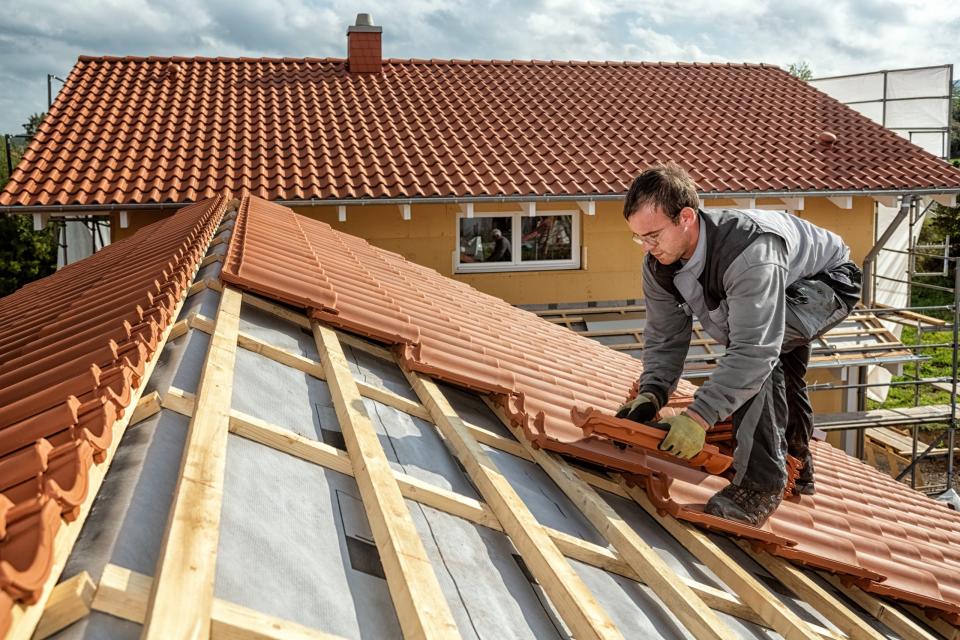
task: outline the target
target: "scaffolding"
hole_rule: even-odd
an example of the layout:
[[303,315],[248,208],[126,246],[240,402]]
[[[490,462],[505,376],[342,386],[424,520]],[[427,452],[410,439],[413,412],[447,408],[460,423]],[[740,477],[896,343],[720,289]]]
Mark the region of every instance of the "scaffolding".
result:
[[[884,320],[913,328],[916,332],[915,344],[903,344],[902,348],[911,350],[917,357],[913,360],[911,373],[904,373],[905,381],[867,383],[866,367],[859,367],[858,383],[842,385],[810,385],[810,391],[855,389],[857,394],[857,412],[829,419],[817,428],[834,431],[857,431],[856,456],[865,458],[865,434],[870,429],[876,429],[886,416],[883,412],[866,412],[866,393],[871,387],[913,386],[913,405],[918,411],[894,411],[889,424],[911,428],[911,441],[909,463],[895,474],[896,481],[903,480],[909,473],[911,486],[917,489],[917,469],[919,464],[938,452],[945,455],[946,467],[944,493],[952,491],[955,468],[954,460],[957,419],[958,329],[960,318],[960,257],[950,255],[949,237],[941,244],[921,244],[917,242],[918,230],[934,203],[930,203],[921,209],[918,199],[905,197],[901,210],[904,215],[896,217],[869,255],[865,264],[864,311]],[[935,291],[952,296],[950,304],[929,305],[894,308],[874,303],[878,280],[906,286],[906,300],[912,301],[915,289]],[[877,255],[882,252],[906,255],[906,272],[902,278],[876,273],[873,268]],[[940,349],[949,349],[951,376],[926,377],[921,374],[921,365],[932,358],[931,354]],[[909,220],[908,245],[906,251],[886,246],[892,233],[904,216]],[[949,393],[949,404],[922,407],[920,390],[925,387]],[[937,437],[920,450],[920,429],[921,425],[944,425]],[[925,334],[950,332],[950,341],[924,342]],[[934,276],[948,279],[952,272],[952,286],[933,284],[917,279]],[[938,261],[942,267],[936,271],[921,270],[922,259]],[[927,493],[940,493],[941,487],[926,486]],[[938,313],[950,319],[935,318]]]

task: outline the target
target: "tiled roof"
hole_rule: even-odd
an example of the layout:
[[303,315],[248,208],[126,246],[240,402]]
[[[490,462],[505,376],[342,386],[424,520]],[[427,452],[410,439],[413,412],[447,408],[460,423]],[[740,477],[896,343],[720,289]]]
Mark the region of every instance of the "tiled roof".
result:
[[[818,494],[787,500],[761,530],[702,514],[705,499],[728,481],[722,477],[654,456],[645,446],[616,445],[606,438],[587,434],[576,425],[583,417],[575,408],[611,414],[630,392],[641,365],[635,360],[386,251],[280,206],[255,198],[243,198],[221,277],[235,286],[302,307],[316,320],[392,344],[404,367],[490,394],[539,446],[630,473],[660,508],[705,526],[753,539],[772,553],[849,577],[867,590],[920,605],[956,624],[960,619],[960,515],[822,443],[814,444]],[[692,387],[683,382],[675,407],[688,403]]]
[[[959,171],[780,69],[764,65],[386,60],[381,73],[349,74],[342,59],[80,58],[0,199],[0,205],[79,205],[187,202],[241,189],[271,200],[576,195],[623,195],[633,176],[655,160],[675,159],[688,167],[703,192],[948,189],[960,187]],[[818,142],[825,130],[838,136],[833,146]]]
[[157,222],[85,259],[0,299],[0,636],[7,630],[12,600],[35,601],[51,569],[54,538],[62,520],[74,521],[87,493],[90,465],[101,463],[113,440],[113,425],[129,410],[133,391],[143,384],[144,371],[194,274],[227,203],[223,196],[190,206],[175,216]]

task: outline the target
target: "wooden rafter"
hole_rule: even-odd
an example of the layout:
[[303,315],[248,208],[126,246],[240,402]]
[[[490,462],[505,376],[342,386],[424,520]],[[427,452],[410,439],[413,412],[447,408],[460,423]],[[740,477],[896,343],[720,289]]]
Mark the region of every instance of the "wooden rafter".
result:
[[33,636],[33,640],[41,640],[54,634],[89,614],[96,589],[95,585],[88,572],[82,571],[76,575],[62,582],[56,586],[47,602],[41,618]]
[[457,627],[388,461],[364,406],[362,397],[350,371],[341,346],[335,334],[330,328],[315,322],[312,327],[316,343],[366,513],[381,560],[389,589],[405,636],[413,638],[441,638],[457,635]]
[[814,633],[813,628],[788,608],[764,586],[721,549],[703,532],[666,514],[661,515],[643,491],[635,487],[623,486],[633,499],[665,528],[690,552],[708,567],[749,605],[765,623],[788,640],[809,639]]
[[889,629],[907,640],[935,640],[935,637],[928,633],[918,624],[908,616],[889,604],[853,585],[844,585],[840,579],[831,574],[821,573],[820,575],[835,588],[843,593]]
[[[216,640],[342,640],[340,637],[304,627],[295,623],[264,614],[220,599],[214,599],[212,603],[210,637]],[[109,563],[105,568],[92,605],[93,609],[123,619],[138,623],[144,622],[153,579],[149,577]]]
[[489,406],[525,447],[535,463],[541,467],[617,551],[623,559],[656,594],[667,607],[697,639],[709,639],[736,638],[736,634],[711,611],[703,601],[615,511],[599,494],[574,472],[567,463],[555,455],[533,447],[520,431],[505,417],[501,411],[488,402]]
[[404,371],[409,381],[448,445],[464,467],[480,493],[494,512],[531,572],[539,581],[562,617],[577,638],[622,638],[620,632],[503,475],[469,432],[434,382],[417,374]]
[[820,612],[823,616],[853,640],[885,640],[887,637],[877,631],[858,615],[798,568],[780,558],[775,557],[763,552],[754,552],[746,542],[740,541],[739,546],[759,564],[797,596]]
[[195,411],[190,423],[178,481],[159,558],[142,638],[164,640],[171,638],[200,639],[209,637],[214,585],[231,398],[241,299],[240,292],[227,286],[222,293],[214,330],[200,380]]

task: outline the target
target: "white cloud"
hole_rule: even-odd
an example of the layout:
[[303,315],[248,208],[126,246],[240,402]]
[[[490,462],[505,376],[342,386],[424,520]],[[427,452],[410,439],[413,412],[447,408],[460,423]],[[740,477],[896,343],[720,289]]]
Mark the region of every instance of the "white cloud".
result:
[[347,27],[359,11],[369,12],[384,29],[384,54],[389,57],[451,58],[660,60],[762,62],[782,65],[806,59],[817,76],[960,62],[960,4],[954,0],[813,0],[803,3],[770,0],[488,0],[479,3],[466,0],[367,0],[358,5],[354,0],[166,0],[0,1],[0,132],[21,133],[20,125],[30,113],[46,109],[45,74],[66,75],[79,55],[345,56]]

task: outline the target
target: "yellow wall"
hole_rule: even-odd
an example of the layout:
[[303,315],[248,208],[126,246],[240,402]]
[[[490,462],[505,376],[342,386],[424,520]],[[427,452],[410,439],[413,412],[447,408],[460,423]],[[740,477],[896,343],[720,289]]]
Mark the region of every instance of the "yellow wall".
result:
[[[558,204],[538,203],[538,211],[573,211],[581,220],[581,244],[584,249],[586,269],[497,273],[453,274],[453,255],[458,246],[457,229],[458,206],[452,205],[422,205],[412,207],[411,221],[403,221],[398,206],[378,206],[347,207],[347,222],[339,223],[335,207],[295,207],[298,213],[329,223],[336,229],[365,238],[375,245],[401,254],[410,259],[514,304],[626,299],[641,297],[640,270],[642,254],[632,240],[623,220],[620,202],[597,203],[597,216],[585,216],[573,202]],[[475,212],[520,213],[519,205],[476,205]]]
[[158,210],[140,210],[128,212],[128,228],[121,228],[119,222],[119,212],[113,212],[110,214],[111,226],[111,242],[124,239],[132,235],[138,230],[143,227],[158,221],[173,214],[176,210],[172,209]]
[[[632,241],[623,219],[621,201],[597,202],[595,217],[581,214],[574,203],[538,203],[538,211],[560,210],[573,211],[580,219],[583,266],[579,269],[493,273],[453,274],[453,253],[458,248],[457,227],[458,205],[413,205],[411,221],[403,221],[398,205],[347,206],[347,220],[343,223],[338,222],[336,206],[293,207],[300,214],[329,223],[336,229],[365,238],[374,245],[402,254],[407,258],[514,304],[534,304],[636,299],[642,297],[640,273],[643,253]],[[874,232],[874,204],[871,198],[854,198],[854,208],[843,211],[825,198],[806,198],[801,217],[840,234],[851,247],[853,259],[859,263],[872,245]],[[112,231],[114,240],[126,237],[144,225],[168,215],[168,211],[142,212],[129,212],[129,229],[120,229],[118,214],[112,214]],[[520,212],[519,205],[475,205],[475,212]],[[711,200],[706,203],[713,206],[734,206],[731,201]],[[777,201],[759,199],[758,204]]]

